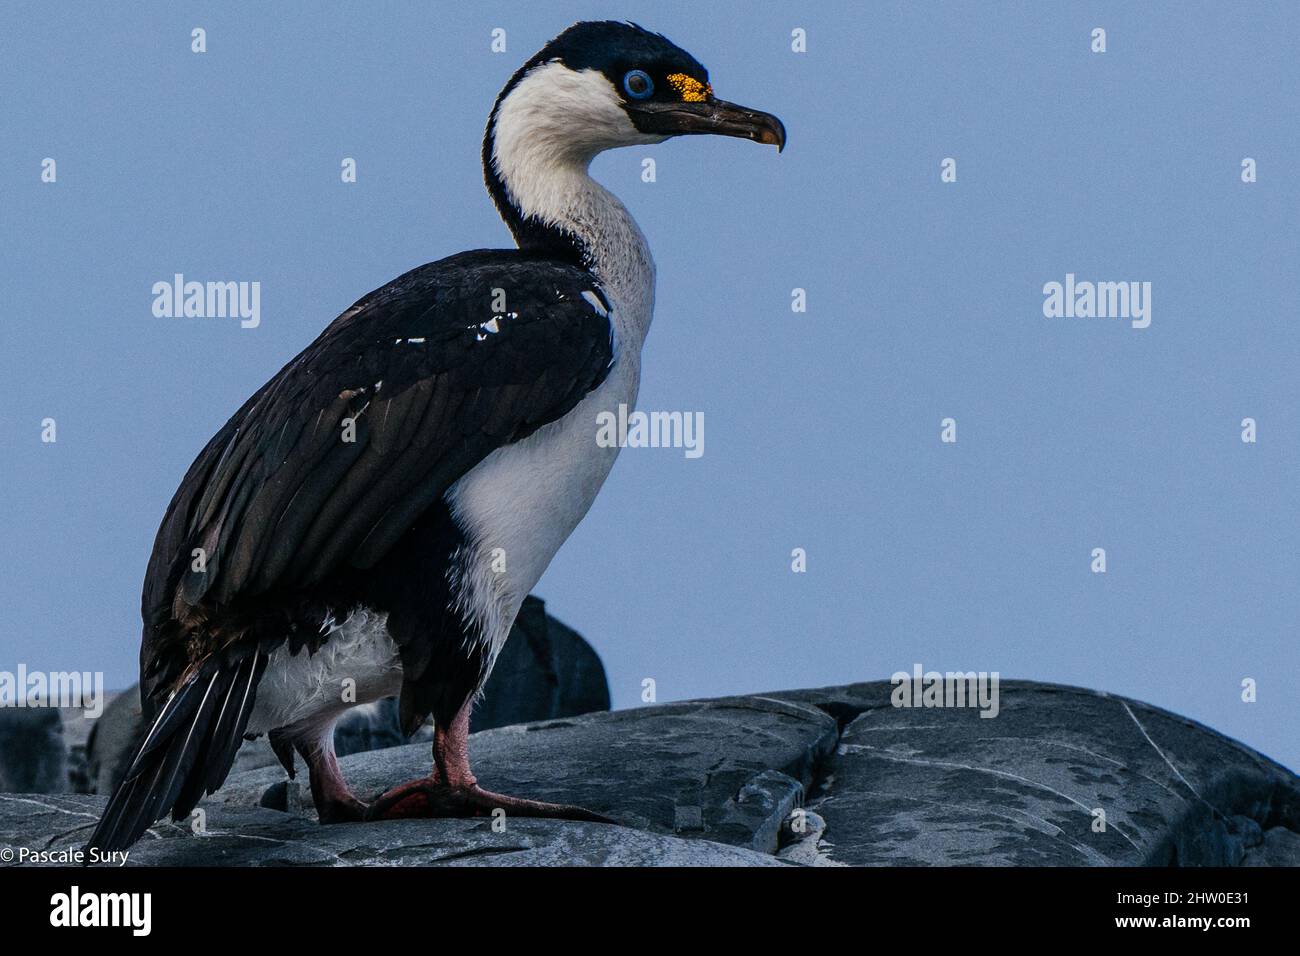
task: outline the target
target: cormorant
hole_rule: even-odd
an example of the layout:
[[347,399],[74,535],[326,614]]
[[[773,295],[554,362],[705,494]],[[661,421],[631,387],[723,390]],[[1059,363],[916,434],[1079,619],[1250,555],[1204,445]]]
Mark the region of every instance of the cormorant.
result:
[[[595,442],[597,415],[636,402],[642,345],[654,307],[654,265],[644,237],[625,207],[587,173],[594,155],[610,148],[658,143],[674,135],[716,133],[784,147],[785,129],[776,117],[715,99],[704,66],[664,37],[624,22],[582,22],[555,37],[511,77],[491,111],[481,152],[487,188],[519,248],[465,252],[416,268],[358,300],[244,404],[195,459],[166,511],[149,561],[142,596],[141,692],[147,729],[88,844],[103,850],[126,848],[168,811],[177,821],[223,783],[244,737],[266,732],[290,774],[295,749],[308,766],[312,794],[321,822],[491,813],[603,820],[586,810],[491,793],[477,786],[466,751],[469,715],[522,602],[591,504],[619,451]],[[431,776],[395,787],[368,807],[348,791],[333,753],[333,724],[349,706],[396,694],[408,732],[432,715],[435,725]]]

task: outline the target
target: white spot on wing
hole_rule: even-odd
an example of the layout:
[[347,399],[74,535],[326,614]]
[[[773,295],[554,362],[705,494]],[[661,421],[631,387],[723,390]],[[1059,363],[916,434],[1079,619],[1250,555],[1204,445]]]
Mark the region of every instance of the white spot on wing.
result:
[[583,291],[581,295],[601,317],[608,318],[608,311],[602,303],[598,295],[592,291]]

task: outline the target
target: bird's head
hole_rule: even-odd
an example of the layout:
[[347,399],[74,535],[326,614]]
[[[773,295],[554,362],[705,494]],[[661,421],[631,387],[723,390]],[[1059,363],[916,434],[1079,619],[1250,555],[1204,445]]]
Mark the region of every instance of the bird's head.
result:
[[605,149],[662,142],[669,137],[688,134],[716,134],[743,138],[784,148],[785,126],[773,115],[720,100],[713,95],[707,71],[694,57],[664,37],[633,24],[605,21],[577,23],[549,42],[514,75],[498,99],[489,124],[484,160],[499,160],[525,140],[533,150],[544,150],[560,158],[586,162]]

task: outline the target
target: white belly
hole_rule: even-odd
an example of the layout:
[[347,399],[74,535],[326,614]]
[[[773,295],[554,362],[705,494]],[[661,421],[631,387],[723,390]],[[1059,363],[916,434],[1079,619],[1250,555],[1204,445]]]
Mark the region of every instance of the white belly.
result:
[[287,642],[272,653],[258,686],[256,702],[248,723],[248,733],[260,733],[282,727],[330,727],[340,714],[354,706],[398,694],[401,687],[402,672],[398,648],[386,630],[387,613],[357,607],[355,612],[333,632],[314,655],[303,649],[297,655],[290,655]]
[[457,521],[473,540],[476,552],[467,556],[466,567],[475,571],[469,584],[478,605],[491,593],[499,606],[500,621],[486,621],[485,633],[503,642],[519,606],[541,577],[557,551],[586,514],[614,464],[619,447],[602,447],[597,441],[599,413],[617,411],[619,405],[633,406],[639,385],[639,354],[630,349],[612,368],[605,381],[568,414],[517,443],[497,449],[450,488],[446,498]]

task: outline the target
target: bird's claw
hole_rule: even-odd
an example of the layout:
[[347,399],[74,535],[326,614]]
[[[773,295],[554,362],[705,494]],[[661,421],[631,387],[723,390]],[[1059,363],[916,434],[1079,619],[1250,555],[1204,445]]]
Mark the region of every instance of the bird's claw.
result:
[[489,816],[499,810],[508,816],[560,819],[613,824],[617,821],[578,806],[552,803],[508,796],[487,791],[475,785],[450,786],[438,779],[430,777],[410,781],[386,791],[365,810],[365,821],[403,819]]

